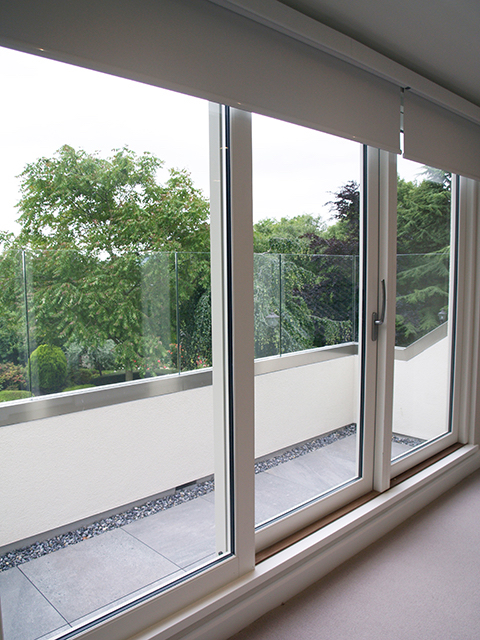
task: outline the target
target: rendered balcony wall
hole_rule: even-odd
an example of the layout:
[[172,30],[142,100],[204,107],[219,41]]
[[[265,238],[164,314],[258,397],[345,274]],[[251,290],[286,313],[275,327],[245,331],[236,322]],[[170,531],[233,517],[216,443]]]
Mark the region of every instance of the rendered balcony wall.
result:
[[[213,473],[212,386],[195,389],[11,425],[0,428],[0,445],[3,455],[3,462],[0,472],[0,483],[3,489],[0,509],[3,515],[0,527],[0,547],[40,534],[163,492]],[[356,356],[347,356],[333,360],[258,376],[257,384],[262,407],[257,417],[257,427],[263,435],[257,449],[258,457],[352,422],[352,403],[344,403],[337,408],[332,381],[351,378]],[[302,390],[302,394],[288,410],[288,402],[294,388]],[[308,397],[315,398],[315,404],[309,409]],[[283,399],[283,406],[279,407],[279,398]],[[299,406],[306,405],[299,415]],[[288,355],[281,359],[288,363]]]
[[450,398],[449,377],[450,340],[447,335],[447,324],[443,324],[420,340],[405,348],[396,348],[395,367],[394,405],[393,431],[398,433],[426,440],[436,437],[447,428],[447,417]]
[[[150,497],[213,473],[212,386],[192,389],[0,427],[2,462],[0,470],[1,499],[0,548],[92,517]],[[357,397],[348,390],[339,402],[338,388],[340,380],[344,389],[355,389],[358,356],[348,355],[300,366],[288,366],[297,355],[293,354],[276,359],[285,368],[256,376],[256,404],[257,458],[356,421]],[[442,338],[412,358],[399,362],[398,376],[404,376],[402,391],[396,398],[394,423],[396,431],[421,438],[427,438],[432,427],[438,435],[438,420],[447,400],[444,368],[438,364],[438,357],[444,359],[448,344],[447,338]],[[418,401],[412,401],[412,392]]]

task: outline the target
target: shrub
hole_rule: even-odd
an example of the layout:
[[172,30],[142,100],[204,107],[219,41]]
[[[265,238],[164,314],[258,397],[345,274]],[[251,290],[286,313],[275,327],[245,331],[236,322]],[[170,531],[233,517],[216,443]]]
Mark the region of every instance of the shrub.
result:
[[41,393],[46,394],[61,391],[66,382],[67,366],[67,360],[64,353],[59,347],[44,344],[37,347],[30,357],[30,366],[32,381],[32,388],[39,389]]
[[27,398],[32,397],[33,394],[28,391],[24,390],[2,390],[0,393],[0,402],[4,402],[23,399]]
[[78,368],[74,370],[69,370],[67,378],[68,384],[73,385],[79,385],[90,384],[91,380],[94,375],[94,371],[92,369],[82,368]]
[[0,364],[0,389],[11,390],[18,390],[26,387],[26,379],[22,367],[11,362]]

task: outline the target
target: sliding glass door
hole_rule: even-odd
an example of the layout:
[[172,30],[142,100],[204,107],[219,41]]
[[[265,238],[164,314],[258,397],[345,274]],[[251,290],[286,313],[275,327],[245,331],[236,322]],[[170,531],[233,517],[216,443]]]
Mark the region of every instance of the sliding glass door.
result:
[[255,520],[258,550],[370,490],[385,491],[390,485],[390,478],[449,445],[457,437],[452,431],[452,371],[455,319],[455,212],[452,202],[451,175],[345,139],[253,114],[252,121],[255,371]]

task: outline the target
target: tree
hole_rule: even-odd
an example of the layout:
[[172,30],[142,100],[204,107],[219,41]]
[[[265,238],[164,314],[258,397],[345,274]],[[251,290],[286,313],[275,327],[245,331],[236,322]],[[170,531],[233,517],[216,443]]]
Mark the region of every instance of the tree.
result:
[[[448,173],[426,167],[420,182],[410,182],[399,178],[397,188],[397,290],[396,345],[406,346],[438,326],[438,312],[448,304],[451,179]],[[359,227],[359,186],[352,181],[337,190],[331,203],[335,222],[323,237],[311,236],[311,250],[322,255],[338,256],[358,253]],[[348,307],[356,298],[351,295],[351,280],[346,269],[336,265],[333,269],[323,270],[324,277],[309,294],[311,298],[307,302],[317,316],[324,314],[330,318],[351,317],[355,310]]]
[[424,179],[417,183],[398,179],[397,288],[396,339],[397,346],[406,346],[435,328],[439,322],[438,313],[448,305],[449,276],[451,179],[450,174],[426,167],[423,173]]
[[269,252],[278,253],[289,253],[294,254],[303,253],[307,253],[309,248],[309,234],[317,234],[321,235],[325,231],[326,225],[319,216],[313,216],[309,214],[304,214],[289,218],[284,217],[279,220],[269,218],[261,220],[254,225],[254,253],[261,253]]
[[105,159],[65,145],[51,158],[42,158],[27,166],[21,175],[21,199],[18,205],[22,230],[18,238],[18,245],[34,248],[71,249],[97,256],[107,255],[111,257],[128,252],[161,251],[207,251],[209,246],[208,202],[194,186],[187,172],[171,169],[170,177],[165,185],[157,183],[157,173],[164,163],[148,152],[138,156],[127,148],[116,150],[111,158]]
[[103,349],[109,340],[114,342],[117,365],[129,370],[153,370],[170,364],[166,355],[170,343],[176,342],[175,320],[176,316],[175,273],[172,256],[176,251],[191,252],[204,257],[190,263],[188,301],[194,296],[194,287],[208,288],[209,205],[186,171],[171,169],[169,178],[163,185],[158,182],[157,173],[164,163],[148,152],[138,156],[127,148],[117,150],[107,159],[65,145],[51,158],[42,158],[26,166],[21,176],[20,222],[22,229],[12,246],[26,251],[28,269],[32,280],[29,292],[28,311],[35,338],[32,348],[43,343],[64,347],[78,342],[90,353]]
[[[255,224],[254,229],[255,270],[254,279],[255,317],[255,353],[257,357],[271,356],[280,352],[284,353],[313,348],[314,322],[309,308],[301,292],[313,280],[310,266],[311,258],[309,254],[310,236],[324,233],[325,224],[320,217],[304,214],[292,218],[266,219]],[[273,314],[278,315],[278,325],[274,327],[268,326],[267,317]]]
[[358,183],[354,181],[349,181],[334,193],[334,199],[328,203],[330,207],[335,224],[329,227],[325,237],[327,250],[323,252],[333,255],[358,255],[359,251],[360,225],[360,192]]
[[26,362],[25,322],[23,290],[22,255],[14,245],[14,235],[10,233],[0,232],[0,245],[2,249],[0,256],[0,363],[12,363],[16,365]]
[[418,183],[407,181],[399,178],[397,188],[397,254],[430,253],[443,250],[450,244],[450,180],[435,180],[425,179]]
[[333,193],[333,200],[329,202],[333,223],[321,233],[306,233],[309,243],[308,250],[312,255],[310,269],[315,278],[302,289],[301,294],[312,313],[315,323],[315,334],[314,341],[316,346],[321,346],[356,340],[358,323],[358,263],[359,241],[359,206],[360,202],[359,185],[351,180]]

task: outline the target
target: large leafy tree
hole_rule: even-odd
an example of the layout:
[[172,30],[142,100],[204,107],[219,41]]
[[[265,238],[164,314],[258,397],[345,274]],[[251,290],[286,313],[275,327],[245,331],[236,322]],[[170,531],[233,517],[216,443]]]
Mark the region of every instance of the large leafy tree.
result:
[[[420,180],[413,182],[398,178],[397,199],[397,292],[396,345],[406,346],[439,325],[438,312],[448,304],[451,181],[450,174],[426,167]],[[323,237],[311,237],[311,249],[320,254],[335,256],[358,253],[359,229],[359,186],[351,181],[339,189],[334,195],[331,205],[335,222]],[[349,293],[349,278],[344,265],[343,269],[336,265],[334,269],[327,270],[323,279],[317,284],[309,306],[315,305],[319,316],[326,307],[326,314],[333,319],[338,312],[349,318],[355,310],[349,308],[356,296]]]
[[[293,289],[307,305],[309,316],[315,328],[310,340],[316,347],[356,339],[357,329],[359,228],[360,193],[358,184],[351,181],[337,189],[329,205],[332,213],[332,224],[327,228],[312,225],[306,217],[293,218],[290,225],[286,220],[281,224],[269,220],[256,225],[255,244],[269,252],[301,254],[284,257],[296,266]],[[450,175],[426,167],[422,179],[415,182],[398,179],[398,231],[396,344],[404,347],[439,325],[439,310],[444,310],[448,303],[450,216]],[[299,227],[299,218],[304,224]]]
[[157,181],[157,173],[164,163],[149,152],[138,155],[126,148],[115,151],[112,157],[106,159],[65,145],[51,158],[42,158],[26,166],[21,176],[21,199],[19,203],[20,216],[18,220],[22,227],[18,240],[19,244],[33,248],[74,249],[98,256],[107,255],[111,257],[133,251],[206,251],[209,245],[208,217],[209,213],[208,202],[194,186],[187,172],[171,169],[169,178],[164,186]]
[[269,218],[261,220],[254,225],[254,249],[255,253],[275,252],[288,254],[308,253],[309,249],[309,236],[314,234],[321,235],[324,233],[326,226],[322,219],[318,216],[313,216],[309,214],[303,214],[289,218],[282,217],[280,220]]
[[[109,159],[64,145],[52,158],[42,158],[26,166],[21,176],[21,198],[19,204],[21,231],[9,250],[25,249],[29,281],[27,305],[35,340],[30,349],[43,343],[65,347],[74,343],[82,345],[91,352],[109,341],[115,345],[117,364],[130,371],[153,369],[169,364],[167,351],[179,334],[175,325],[177,304],[189,305],[192,299],[199,299],[208,285],[209,205],[186,171],[171,169],[165,185],[156,178],[163,162],[149,153],[138,155],[126,148],[116,150]],[[175,277],[174,254],[177,250],[203,256],[190,262],[188,283],[180,297],[175,295]],[[182,314],[184,325],[194,321],[191,309],[189,314]]]
[[314,283],[304,288],[302,294],[315,318],[315,345],[320,346],[350,341],[357,339],[358,321],[358,264],[359,242],[359,205],[360,201],[359,186],[355,181],[349,181],[333,193],[333,199],[327,203],[330,207],[332,224],[321,234],[308,234],[309,242],[309,250],[313,255],[312,268],[316,276]]

